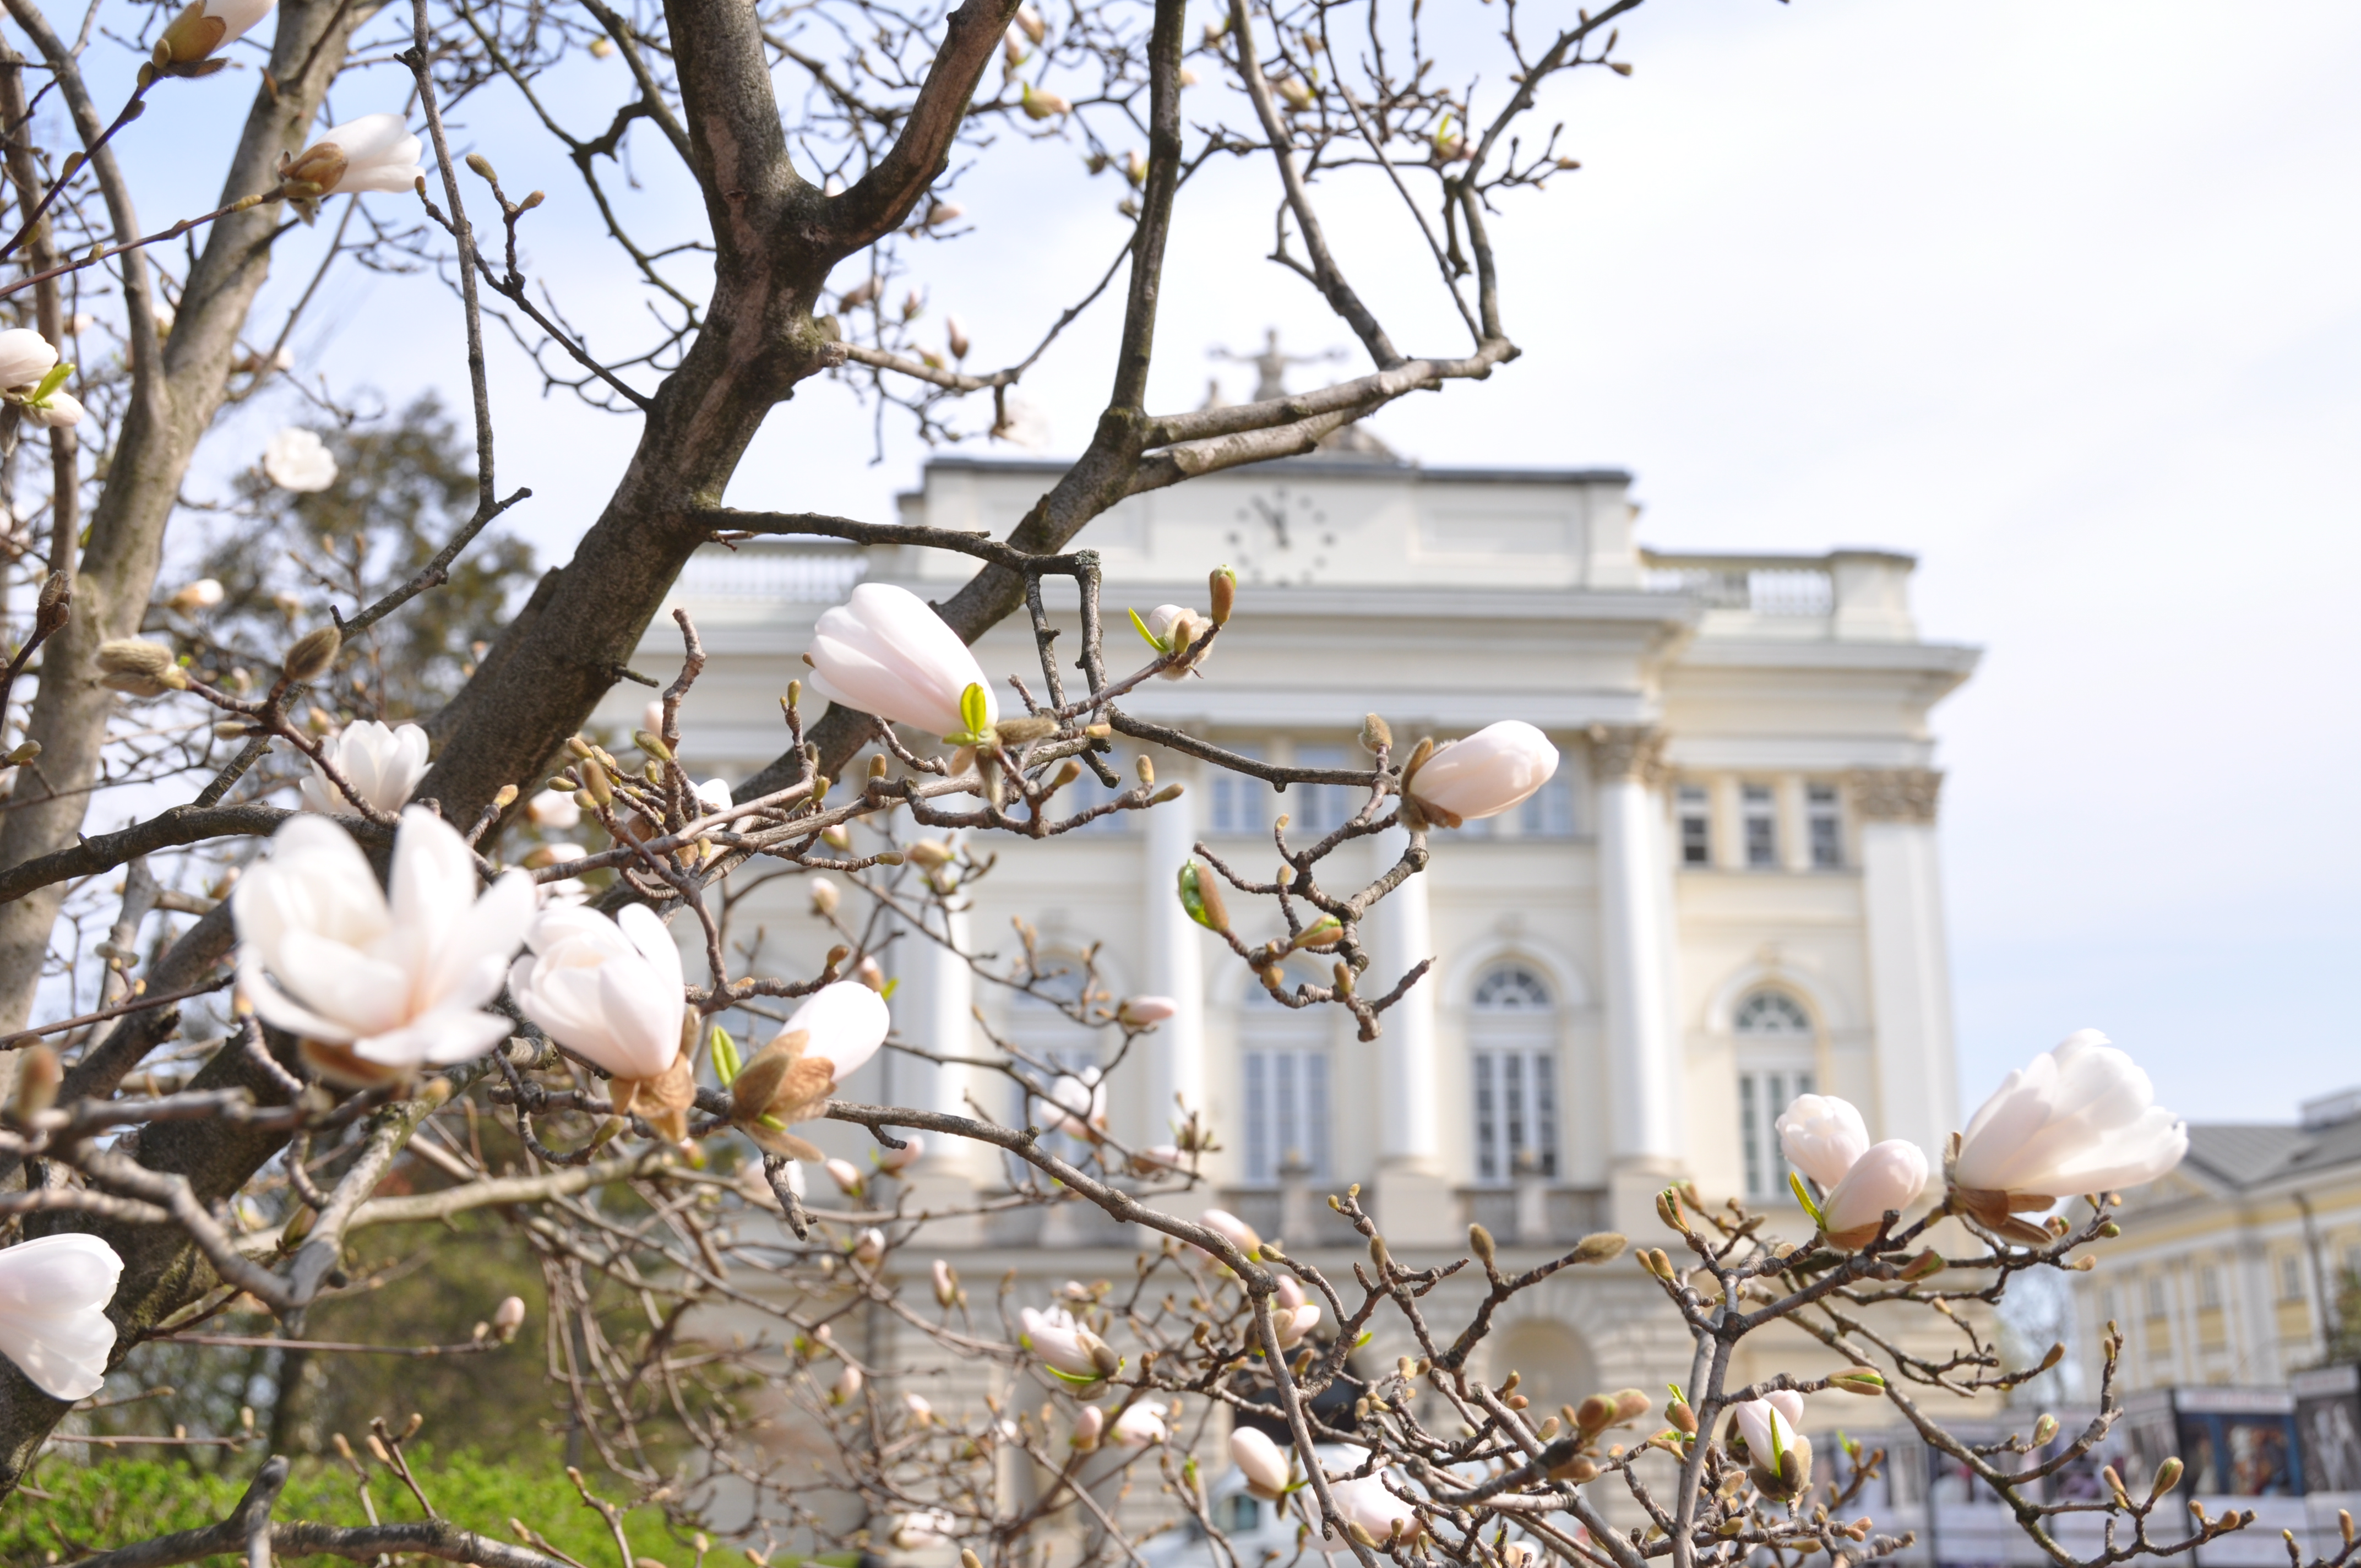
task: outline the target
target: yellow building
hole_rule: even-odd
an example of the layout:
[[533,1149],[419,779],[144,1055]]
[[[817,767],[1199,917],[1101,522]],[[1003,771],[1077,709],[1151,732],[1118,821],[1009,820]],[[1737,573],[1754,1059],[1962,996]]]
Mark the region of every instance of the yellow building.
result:
[[2340,1284],[2361,1266],[2361,1089],[2304,1102],[2298,1124],[2191,1124],[2190,1155],[2175,1172],[2146,1188],[2126,1191],[2123,1237],[2104,1246],[2097,1270],[2075,1281],[2077,1324],[2093,1359],[2106,1323],[2113,1320],[2125,1335],[2121,1384],[2126,1390],[2198,1384],[2273,1386],[2322,1359],[2335,1328]]

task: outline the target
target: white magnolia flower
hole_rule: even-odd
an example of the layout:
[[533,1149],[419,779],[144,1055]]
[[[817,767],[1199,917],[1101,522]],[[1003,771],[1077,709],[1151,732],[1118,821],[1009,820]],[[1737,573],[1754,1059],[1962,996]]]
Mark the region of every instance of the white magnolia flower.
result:
[[2178,1117],[2155,1104],[2153,1085],[2147,1075],[2097,1030],[2085,1028],[2008,1077],[1969,1123],[1951,1179],[1966,1192],[2059,1198],[2151,1182],[2176,1167],[2188,1149],[2187,1129]]
[[1277,1500],[1287,1492],[1291,1474],[1289,1457],[1269,1436],[1258,1429],[1242,1426],[1233,1430],[1230,1439],[1231,1455],[1246,1481],[1247,1490],[1268,1500]]
[[583,811],[572,795],[555,790],[545,790],[533,796],[526,807],[527,817],[534,827],[555,832],[569,832],[579,827]]
[[1258,1254],[1261,1244],[1260,1238],[1251,1226],[1230,1212],[1218,1208],[1209,1208],[1199,1216],[1199,1223],[1229,1240],[1240,1251],[1251,1258]]
[[1730,1407],[1753,1464],[1767,1469],[1773,1466],[1774,1454],[1795,1446],[1804,1411],[1804,1395],[1789,1390],[1775,1390],[1758,1399],[1736,1401]]
[[1832,1191],[1871,1143],[1863,1118],[1856,1107],[1839,1097],[1806,1094],[1797,1097],[1774,1123],[1787,1163],[1817,1184],[1824,1193]]
[[830,701],[946,738],[967,731],[961,696],[972,685],[983,688],[987,726],[997,721],[998,709],[990,684],[971,650],[926,602],[904,588],[868,582],[855,587],[847,602],[820,616],[811,649],[804,655],[812,671],[811,687]]
[[1407,1544],[1417,1539],[1423,1530],[1410,1503],[1387,1489],[1383,1474],[1330,1483],[1330,1490],[1339,1515],[1349,1524],[1357,1525],[1379,1543]]
[[789,1131],[793,1124],[819,1113],[836,1089],[877,1051],[891,1025],[890,1013],[878,992],[856,980],[829,984],[805,1001],[776,1036],[749,1061],[730,1084],[733,1123],[767,1153],[818,1163],[828,1159],[822,1152]]
[[1495,816],[1524,801],[1553,776],[1559,763],[1559,753],[1538,729],[1521,720],[1505,720],[1439,748],[1404,781],[1404,791],[1417,801],[1429,817],[1446,826]]
[[919,1162],[925,1153],[923,1140],[919,1135],[914,1133],[905,1135],[902,1148],[882,1148],[877,1157],[880,1169],[889,1174],[898,1174],[910,1168]]
[[338,477],[337,464],[316,432],[298,427],[287,427],[271,436],[260,464],[267,478],[283,489],[304,493],[323,491],[334,484]]
[[824,1162],[823,1168],[841,1192],[848,1196],[858,1196],[863,1188],[863,1176],[851,1161],[839,1157],[831,1157]]
[[1282,1349],[1292,1349],[1317,1327],[1322,1318],[1321,1306],[1308,1302],[1301,1287],[1293,1277],[1283,1276],[1279,1278],[1272,1307],[1273,1326]]
[[225,591],[218,579],[204,577],[188,583],[173,593],[167,601],[168,608],[181,613],[195,613],[219,607],[225,596]]
[[891,1014],[886,1003],[875,990],[858,981],[842,981],[829,984],[805,1000],[782,1028],[781,1036],[802,1031],[808,1036],[801,1055],[806,1058],[824,1058],[832,1064],[835,1084],[841,1085],[876,1053],[891,1025]]
[[1046,1312],[1029,1307],[1020,1310],[1020,1343],[1039,1356],[1063,1380],[1075,1385],[1095,1384],[1119,1365],[1110,1349],[1091,1331],[1076,1322],[1065,1310],[1056,1307]]
[[1888,1140],[1868,1147],[1828,1194],[1822,1207],[1823,1231],[1831,1245],[1856,1248],[1872,1240],[1887,1211],[1906,1212],[1924,1191],[1929,1173],[1925,1151],[1908,1140]]
[[956,1272],[946,1259],[937,1258],[930,1264],[930,1277],[934,1295],[939,1306],[947,1310],[956,1303],[960,1293]]
[[458,831],[432,813],[414,806],[403,812],[395,843],[390,900],[357,843],[334,821],[311,814],[291,817],[273,836],[270,856],[241,877],[231,897],[238,935],[238,988],[266,1021],[303,1037],[307,1054],[324,1071],[354,1085],[395,1081],[423,1067],[446,1065],[480,1056],[510,1033],[510,1020],[480,1010],[499,994],[533,912],[533,893],[528,873],[511,870],[479,895],[472,856]]
[[1143,1028],[1168,1020],[1177,1014],[1179,1007],[1177,1001],[1171,997],[1159,995],[1144,995],[1131,998],[1123,1003],[1118,1013],[1119,1021],[1129,1027]]
[[0,1353],[16,1365],[29,1379],[53,1398],[73,1402],[88,1397],[101,1388],[117,1331],[104,1310],[115,1293],[124,1264],[107,1243],[83,1233],[43,1236],[0,1250]]
[[174,64],[188,65],[203,59],[242,36],[273,10],[276,0],[192,0],[159,38]]
[[620,1079],[652,1080],[665,1074],[680,1053],[686,1009],[683,965],[677,948],[660,917],[643,905],[631,905],[611,919],[591,909],[574,907],[547,908],[533,918],[524,936],[529,952],[516,960],[509,973],[510,988],[521,1012],[559,1043]]
[[57,389],[37,402],[28,401],[22,405],[25,422],[41,428],[70,428],[79,424],[86,415],[83,406],[69,394]]
[[930,1402],[918,1393],[913,1391],[905,1393],[903,1399],[906,1413],[916,1422],[922,1425],[930,1424],[933,1419],[933,1411]]
[[873,1266],[882,1260],[885,1248],[885,1238],[881,1229],[871,1227],[863,1230],[859,1236],[852,1250],[852,1256],[865,1266]]
[[717,777],[697,784],[694,791],[696,799],[707,814],[728,810],[734,804],[730,788],[726,780]]
[[[954,1545],[958,1520],[948,1510],[926,1509],[900,1516],[889,1536],[890,1543],[898,1551],[916,1552]],[[909,1398],[915,1400],[918,1398],[913,1394]]]
[[[347,727],[337,738],[324,746],[329,761],[367,804],[390,815],[404,807],[429,766],[429,736],[416,724],[391,725],[363,719]],[[300,786],[303,809],[326,815],[356,815],[354,806],[315,762]]]
[[1803,1410],[1803,1396],[1792,1391],[1779,1389],[1755,1400],[1738,1401],[1730,1407],[1747,1447],[1751,1475],[1758,1486],[1774,1497],[1788,1500],[1801,1494],[1809,1483],[1812,1457],[1811,1442],[1798,1431]]
[[60,360],[58,350],[35,330],[21,327],[0,331],[0,389],[15,390],[37,386]]
[[1061,1074],[1049,1084],[1043,1098],[1045,1119],[1053,1129],[1080,1139],[1093,1140],[1106,1122],[1106,1089],[1099,1069],[1089,1065],[1077,1073]]
[[281,176],[291,183],[302,181],[319,187],[315,196],[366,192],[404,192],[412,191],[423,173],[420,162],[423,147],[398,115],[377,112],[334,127],[291,159]]
[[1151,1404],[1137,1403],[1128,1408],[1115,1422],[1111,1434],[1114,1442],[1126,1448],[1141,1449],[1168,1441],[1170,1430],[1160,1411]]
[[1095,1452],[1102,1441],[1105,1426],[1104,1411],[1093,1406],[1083,1409],[1076,1417],[1074,1430],[1070,1441],[1070,1446],[1079,1453],[1087,1453]]
[[[1174,604],[1159,605],[1142,620],[1149,642],[1162,653],[1183,654],[1212,629],[1212,621],[1192,609]],[[1186,677],[1202,661],[1202,654],[1196,659],[1181,659],[1160,672],[1160,677],[1170,681]]]

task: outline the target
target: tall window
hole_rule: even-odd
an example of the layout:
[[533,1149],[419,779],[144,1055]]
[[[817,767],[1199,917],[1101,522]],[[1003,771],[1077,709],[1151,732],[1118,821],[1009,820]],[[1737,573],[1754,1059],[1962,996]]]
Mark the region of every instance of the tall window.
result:
[[[1356,792],[1345,785],[1292,784],[1284,797],[1285,808],[1292,814],[1289,834],[1290,843],[1301,845],[1314,842],[1343,825],[1357,807]],[[1302,768],[1342,769],[1347,765],[1345,751],[1337,746],[1296,746],[1293,764]]]
[[1806,787],[1806,815],[1812,866],[1818,869],[1834,869],[1843,867],[1843,819],[1838,791],[1833,784],[1817,784]]
[[1561,770],[1519,806],[1519,831],[1522,837],[1568,838],[1576,834],[1572,780]]
[[2288,1253],[2279,1257],[2279,1299],[2284,1301],[2301,1301],[2304,1298],[2302,1261],[2299,1254]]
[[1546,982],[1530,968],[1511,963],[1494,970],[1478,981],[1472,1001],[1470,1033],[1476,1179],[1488,1185],[1512,1181],[1525,1164],[1543,1178],[1554,1179],[1559,1171],[1554,1004]]
[[1329,1069],[1325,1009],[1289,1009],[1275,1001],[1257,981],[1245,993],[1239,1024],[1246,1175],[1250,1185],[1276,1185],[1291,1157],[1318,1179],[1331,1172]]
[[1747,1195],[1757,1201],[1774,1201],[1787,1193],[1788,1172],[1774,1124],[1795,1097],[1816,1091],[1813,1056],[1815,1031],[1809,1017],[1800,1004],[1784,992],[1766,990],[1751,993],[1739,1005],[1732,1023],[1740,1041],[1739,1104],[1741,1160]]
[[2220,1269],[2212,1263],[2201,1264],[2198,1272],[2198,1285],[2199,1305],[2205,1309],[2218,1309],[2223,1305]]
[[[1266,804],[1271,794],[1268,785],[1257,779],[1218,769],[1213,771],[1210,830],[1215,834],[1257,836],[1265,831],[1268,819]],[[1228,743],[1228,750],[1259,761],[1263,750],[1257,745]]]
[[1778,862],[1775,800],[1771,787],[1763,784],[1746,784],[1741,787],[1741,816],[1746,864],[1751,868],[1775,868]]
[[1707,789],[1701,785],[1682,784],[1676,790],[1677,820],[1681,863],[1691,866],[1708,866],[1712,862],[1710,799]]

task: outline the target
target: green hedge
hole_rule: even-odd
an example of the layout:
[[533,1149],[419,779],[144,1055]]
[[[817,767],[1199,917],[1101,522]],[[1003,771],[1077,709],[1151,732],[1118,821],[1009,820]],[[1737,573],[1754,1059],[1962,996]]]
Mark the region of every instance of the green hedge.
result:
[[[203,1474],[170,1460],[110,1456],[83,1464],[77,1450],[52,1453],[38,1465],[27,1488],[0,1508],[0,1564],[7,1568],[44,1568],[170,1532],[208,1526],[226,1515],[243,1494],[258,1462],[234,1464],[232,1475]],[[445,1457],[421,1451],[409,1454],[413,1472],[440,1516],[490,1538],[514,1543],[510,1519],[521,1519],[563,1552],[592,1568],[619,1568],[613,1536],[598,1512],[585,1507],[562,1469],[497,1465],[465,1453]],[[299,1460],[273,1513],[274,1519],[367,1524],[352,1470],[331,1461]],[[626,1531],[634,1553],[678,1568],[691,1564],[695,1551],[669,1535],[660,1508],[641,1508],[626,1517]],[[422,1519],[417,1501],[389,1470],[372,1464],[369,1492],[381,1522]],[[238,1560],[224,1556],[209,1561],[227,1568]]]

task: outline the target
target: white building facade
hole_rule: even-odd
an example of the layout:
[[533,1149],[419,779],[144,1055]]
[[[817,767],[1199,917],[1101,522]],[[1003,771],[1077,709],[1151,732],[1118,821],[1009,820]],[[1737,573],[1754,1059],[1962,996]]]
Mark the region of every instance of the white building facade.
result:
[[[1563,754],[1551,784],[1502,818],[1433,835],[1432,865],[1373,913],[1371,990],[1429,956],[1435,965],[1365,1045],[1341,1009],[1280,1010],[1228,949],[1181,916],[1173,876],[1199,840],[1251,875],[1268,875],[1277,813],[1300,835],[1353,808],[1337,790],[1269,788],[1158,751],[1156,779],[1187,785],[1180,800],[1040,844],[1007,842],[961,918],[976,946],[1011,950],[1010,917],[1032,921],[1046,948],[1089,948],[1114,994],[1170,993],[1181,1008],[1113,1079],[1112,1130],[1132,1145],[1168,1141],[1174,1097],[1201,1111],[1221,1141],[1209,1189],[1175,1208],[1221,1202],[1308,1256],[1345,1241],[1323,1198],[1357,1180],[1398,1255],[1463,1248],[1471,1219],[1534,1255],[1595,1228],[1653,1237],[1653,1194],[1668,1180],[1790,1207],[1772,1121],[1795,1093],[1816,1089],[1852,1099],[1878,1137],[1906,1136],[1936,1154],[1957,1122],[1931,709],[1972,672],[1976,650],[1923,640],[1910,615],[1908,556],[1862,549],[1795,556],[1669,555],[1642,548],[1624,473],[1427,469],[1369,457],[1314,457],[1213,477],[1126,501],[1076,541],[1103,558],[1110,664],[1128,668],[1127,607],[1202,602],[1208,569],[1234,565],[1242,591],[1202,679],[1151,682],[1124,701],[1137,715],[1281,762],[1348,765],[1365,713],[1382,714],[1403,744],[1521,718],[1545,730]],[[777,703],[820,614],[862,574],[945,598],[972,571],[966,557],[813,542],[705,551],[677,588],[712,659],[683,714],[693,771],[741,777],[784,749]],[[1503,1327],[1511,1359],[1551,1401],[1686,1375],[1686,1338],[1631,1268],[1560,1275]],[[891,948],[897,1036],[952,1056],[988,1052],[972,1007],[1005,1037],[1082,1060],[1091,1039],[914,939]],[[903,521],[1006,535],[1063,466],[938,459],[903,505]],[[988,1264],[1082,1276],[1137,1239],[1031,1212],[967,1234]],[[853,1094],[1020,1117],[990,1075],[891,1056]],[[829,942],[791,878],[750,900],[780,969],[809,973]],[[978,644],[984,670],[1040,687],[1032,636],[1020,613]],[[1002,1182],[996,1156],[929,1157],[930,1181]],[[1395,851],[1348,846],[1323,883],[1356,886]],[[662,672],[678,655],[675,633],[659,619],[637,663]],[[1278,916],[1230,900],[1249,941]]]

